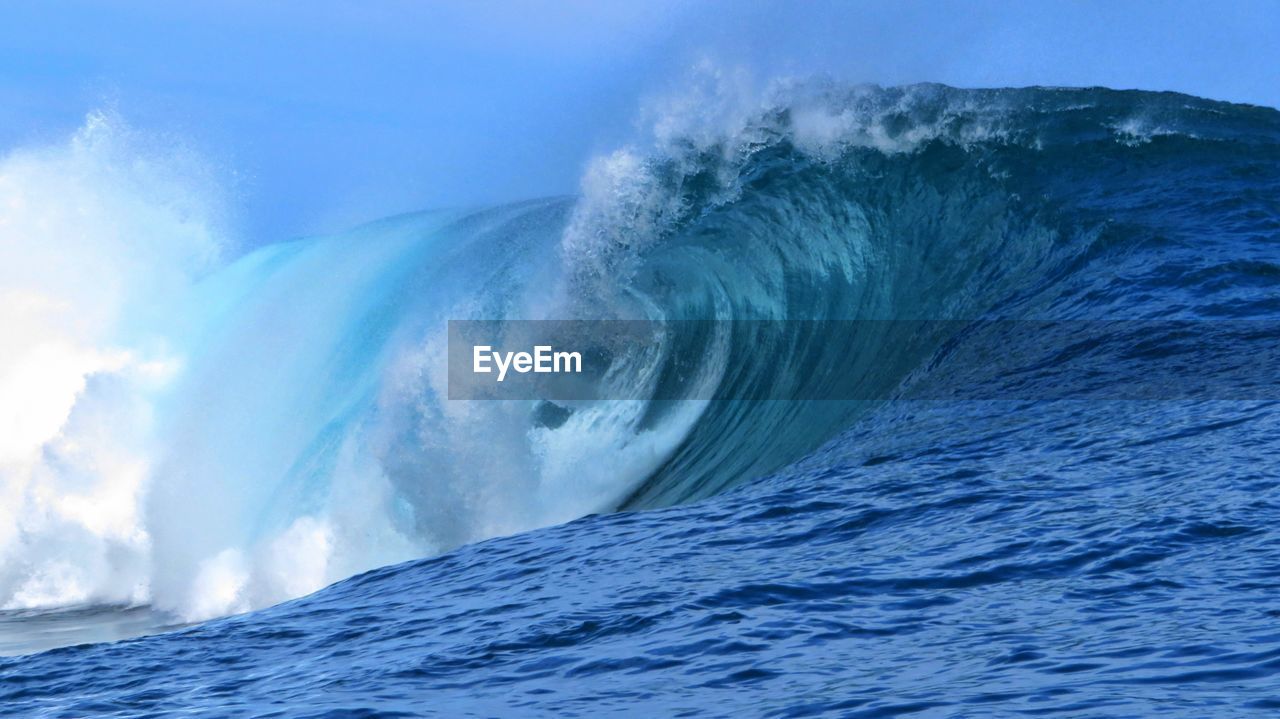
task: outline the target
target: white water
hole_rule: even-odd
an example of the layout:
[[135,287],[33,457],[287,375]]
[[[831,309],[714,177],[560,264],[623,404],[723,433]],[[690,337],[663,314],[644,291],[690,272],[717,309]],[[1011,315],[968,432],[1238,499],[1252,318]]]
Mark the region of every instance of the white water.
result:
[[152,409],[149,398],[171,379],[182,360],[161,336],[140,329],[157,310],[186,293],[195,278],[217,264],[223,241],[218,229],[220,204],[203,166],[179,150],[148,147],[108,116],[95,114],[65,143],[13,152],[0,161],[0,366],[0,607],[35,607],[94,602],[136,603],[148,599],[147,556],[150,538],[141,523],[141,503],[155,452],[148,446]]

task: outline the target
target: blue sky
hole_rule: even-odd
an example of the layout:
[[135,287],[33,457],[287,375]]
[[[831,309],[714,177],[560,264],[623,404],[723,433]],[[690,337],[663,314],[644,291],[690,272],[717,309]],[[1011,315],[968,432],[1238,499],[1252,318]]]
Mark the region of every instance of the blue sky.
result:
[[58,139],[75,128],[90,109],[111,107],[136,128],[194,146],[225,175],[236,199],[237,225],[250,244],[335,229],[393,213],[428,207],[495,202],[574,191],[584,162],[635,137],[637,112],[647,98],[671,89],[699,59],[745,70],[755,76],[826,74],[851,81],[890,84],[930,80],[962,86],[1053,84],[1169,89],[1240,102],[1280,106],[1280,2],[860,2],[777,3],[740,0],[617,2],[239,2],[0,2],[0,149]]

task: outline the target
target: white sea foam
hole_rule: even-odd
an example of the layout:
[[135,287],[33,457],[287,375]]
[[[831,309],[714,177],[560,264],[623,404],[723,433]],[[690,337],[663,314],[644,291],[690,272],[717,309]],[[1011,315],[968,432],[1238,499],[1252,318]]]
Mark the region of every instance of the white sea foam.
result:
[[149,538],[139,516],[154,454],[149,443],[152,395],[171,378],[180,362],[162,336],[146,329],[147,318],[183,293],[194,278],[215,264],[221,251],[220,206],[205,169],[182,148],[147,145],[109,114],[93,113],[67,142],[12,152],[0,162],[0,325],[5,328],[0,337],[0,607],[37,607],[89,602],[145,602],[149,597],[147,558]]

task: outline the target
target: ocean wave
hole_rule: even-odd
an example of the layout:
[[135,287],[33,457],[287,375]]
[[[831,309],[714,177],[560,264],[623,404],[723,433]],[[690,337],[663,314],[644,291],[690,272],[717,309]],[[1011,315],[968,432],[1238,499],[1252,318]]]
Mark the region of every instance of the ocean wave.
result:
[[[448,402],[445,322],[450,319],[809,320],[779,338],[716,330],[700,338],[699,387],[800,384],[839,375],[884,391],[939,366],[934,360],[949,336],[878,336],[853,345],[828,342],[822,320],[1139,319],[1274,318],[1276,308],[1265,292],[1239,290],[1236,254],[1215,249],[1238,243],[1256,250],[1252,266],[1280,264],[1266,240],[1274,230],[1280,124],[1275,111],[1163,94],[1087,89],[960,90],[936,85],[890,88],[785,81],[752,95],[711,83],[711,98],[678,101],[656,120],[650,141],[600,158],[585,173],[581,196],[391,218],[341,234],[267,246],[227,263],[219,260],[216,205],[201,173],[131,148],[101,150],[97,120],[66,147],[11,156],[0,171],[4,254],[24,261],[4,276],[5,307],[23,326],[56,333],[47,342],[12,334],[20,361],[0,366],[0,385],[49,416],[12,419],[0,479],[12,531],[0,535],[0,606],[22,608],[101,603],[147,604],[188,621],[268,606],[368,569],[599,512],[673,505],[708,497],[807,458],[874,408],[871,402],[599,401],[562,407],[561,422],[543,422],[537,402]],[[619,355],[611,381],[632,382],[630,396],[654,396],[671,377],[671,347],[661,340]],[[44,281],[68,257],[83,258],[77,274]]]

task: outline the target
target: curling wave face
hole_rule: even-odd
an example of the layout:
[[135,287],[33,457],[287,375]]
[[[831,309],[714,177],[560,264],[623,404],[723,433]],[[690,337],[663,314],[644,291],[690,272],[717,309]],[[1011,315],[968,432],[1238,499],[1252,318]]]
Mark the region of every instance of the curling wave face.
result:
[[[444,361],[448,319],[595,319],[710,320],[688,397],[706,397],[708,387],[770,388],[766,396],[821,396],[824,384],[862,383],[882,395],[911,378],[948,371],[936,354],[948,337],[897,336],[895,326],[855,344],[831,342],[822,322],[864,319],[1276,319],[1277,211],[1280,123],[1277,112],[1175,95],[1089,89],[961,90],[929,85],[893,89],[784,82],[752,102],[692,123],[664,117],[649,148],[623,150],[592,163],[579,198],[554,198],[479,210],[422,213],[384,220],[338,235],[267,246],[227,264],[219,260],[215,212],[202,186],[176,182],[169,159],[145,162],[108,127],[90,124],[69,146],[11,156],[0,170],[0,235],[6,256],[22,259],[0,286],[15,333],[0,368],[1,403],[8,415],[0,471],[5,533],[0,533],[0,605],[13,610],[91,604],[147,604],[188,621],[248,610],[308,593],[360,571],[598,512],[675,505],[707,497],[804,460],[835,436],[865,424],[879,404],[862,401],[598,401],[568,407],[551,423],[535,402],[448,402]],[[615,359],[630,396],[669,396],[671,348],[660,341]],[[802,320],[789,335],[752,336],[746,319]],[[79,192],[78,215],[65,209],[68,186]]]

